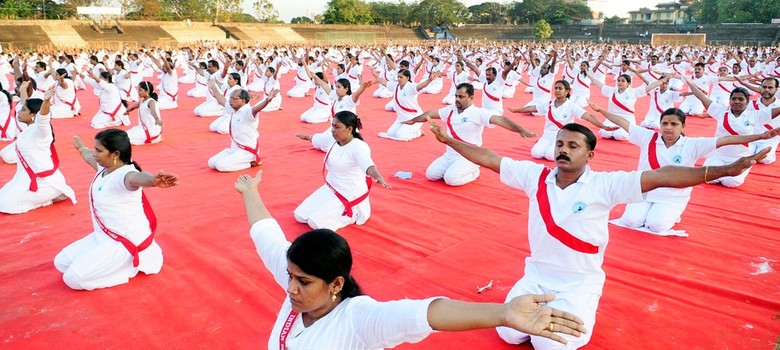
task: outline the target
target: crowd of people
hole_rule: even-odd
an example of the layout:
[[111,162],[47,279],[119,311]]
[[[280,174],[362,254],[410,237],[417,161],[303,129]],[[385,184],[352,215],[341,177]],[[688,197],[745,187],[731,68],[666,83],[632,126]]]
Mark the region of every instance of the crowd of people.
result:
[[[221,172],[234,172],[262,165],[260,111],[284,115],[283,102],[312,100],[311,108],[292,119],[311,124],[328,123],[323,133],[296,135],[324,153],[322,172],[324,184],[297,205],[291,216],[313,229],[290,243],[257,194],[261,176],[240,176],[234,186],[244,197],[252,238],[264,263],[287,294],[268,347],[310,347],[325,339],[339,339],[342,349],[378,348],[419,341],[432,332],[496,327],[500,338],[513,345],[529,341],[538,349],[579,348],[589,342],[605,280],[602,267],[608,235],[609,212],[616,204],[629,203],[622,217],[612,223],[659,235],[673,235],[690,199],[693,185],[706,182],[734,189],[745,182],[752,166],[775,163],[780,131],[780,50],[771,48],[611,46],[606,45],[517,43],[461,44],[410,45],[204,47],[110,51],[3,53],[0,57],[0,141],[11,142],[0,151],[3,162],[18,165],[15,175],[0,188],[0,213],[19,214],[68,199],[76,203],[75,194],[60,171],[51,119],[73,118],[82,112],[79,95],[91,92],[97,96],[97,112],[89,124],[99,130],[91,147],[74,135],[73,147],[96,172],[89,191],[93,233],[65,247],[53,260],[67,286],[84,291],[126,283],[139,272],[157,274],[163,266],[162,248],[153,240],[157,220],[143,192],[143,187],[170,187],[179,183],[176,174],[143,172],[132,157],[132,147],[163,143],[163,114],[180,113],[214,119],[208,130],[229,136],[229,146],[208,159],[208,168]],[[350,224],[363,225],[371,218],[370,195],[373,183],[391,189],[372,156],[372,146],[363,139],[360,99],[388,99],[385,109],[397,118],[379,138],[414,143],[427,125],[446,151],[425,169],[426,179],[460,187],[477,180],[482,166],[498,173],[503,184],[526,191],[530,200],[528,230],[531,254],[526,260],[524,276],[510,289],[505,304],[460,303],[442,298],[381,303],[363,295],[350,273],[352,257],[347,242],[334,232]],[[640,147],[636,171],[598,172],[587,165],[595,155],[597,135],[612,142],[628,141]],[[483,129],[498,126],[527,138],[539,137],[525,161],[501,157],[483,146]],[[714,118],[718,124],[710,137],[685,137],[686,118]],[[542,130],[529,130],[504,113],[528,113],[545,119]],[[441,105],[420,105],[419,94],[442,94]],[[525,107],[506,105],[520,90],[530,95]],[[191,112],[181,110],[180,98],[204,100]],[[606,108],[591,101],[593,92],[607,98]],[[649,99],[648,111],[637,110],[637,100]],[[281,78],[293,81],[290,90],[281,92]],[[532,158],[555,162],[553,168],[533,162]],[[585,119],[599,131],[595,132],[576,122]],[[138,110],[137,126],[131,126],[130,113]],[[481,106],[476,105],[476,93],[481,93]],[[700,158],[707,158],[701,167],[694,166]],[[185,84],[194,86],[180,95]]]

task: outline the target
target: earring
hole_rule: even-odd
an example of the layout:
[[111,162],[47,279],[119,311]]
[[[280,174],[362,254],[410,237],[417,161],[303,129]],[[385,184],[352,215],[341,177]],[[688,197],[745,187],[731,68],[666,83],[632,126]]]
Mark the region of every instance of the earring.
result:
[[115,156],[113,159],[113,164],[115,167],[117,163],[117,159]]
[[332,296],[332,301],[335,302],[336,302],[337,298],[337,293],[334,293]]

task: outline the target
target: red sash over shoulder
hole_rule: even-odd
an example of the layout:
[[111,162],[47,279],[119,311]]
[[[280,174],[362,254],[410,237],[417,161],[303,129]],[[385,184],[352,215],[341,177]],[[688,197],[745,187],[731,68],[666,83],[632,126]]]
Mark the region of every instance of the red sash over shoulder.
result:
[[549,121],[555,125],[560,129],[564,128],[563,127],[563,125],[561,123],[554,119],[552,112],[553,105],[553,101],[550,101],[548,109],[547,117]]
[[551,171],[549,168],[544,168],[539,176],[538,187],[536,197],[542,219],[549,234],[568,247],[576,251],[588,254],[597,254],[599,250],[598,246],[590,244],[575,237],[556,224],[552,215],[547,190],[546,178]]
[[396,104],[403,110],[410,113],[417,113],[419,112],[415,109],[410,108],[403,106],[398,98],[399,88],[400,88],[400,84],[399,83],[396,87],[394,96]]
[[32,169],[24,158],[22,154],[18,148],[18,143],[15,147],[15,151],[18,157],[18,161],[25,171],[30,179],[29,190],[36,193],[38,189],[37,178],[44,178],[53,174],[58,170],[59,162],[58,156],[55,148],[52,142],[50,146],[51,158],[53,163],[53,167],[48,170],[36,173]]
[[330,153],[337,143],[334,143],[328,151],[326,155],[325,159],[323,163],[322,175],[326,185],[331,189],[339,200],[344,205],[345,209],[342,215],[350,217],[354,216],[352,208],[360,203],[365,200],[368,196],[373,183],[371,177],[366,176],[367,191],[362,195],[358,197],[352,201],[350,201],[336,190],[332,185],[327,182],[326,175],[326,166]]
[[634,114],[634,111],[630,109],[621,103],[616,97],[617,92],[613,93],[611,100],[616,106],[625,111],[631,114]]
[[[735,131],[731,126],[728,119],[728,111],[724,113],[723,122],[723,126],[726,131],[732,135],[737,136],[741,135]],[[744,146],[748,147],[748,143],[743,143]]]
[[[139,264],[139,258],[138,254],[149,247],[153,241],[157,224],[155,215],[144,193],[142,191],[142,203],[144,211],[150,226],[151,233],[140,245],[136,246],[127,238],[108,228],[99,217],[94,207],[94,196],[92,186],[90,186],[90,205],[97,224],[106,235],[123,245],[133,257],[133,267],[137,267]],[[103,171],[99,172],[93,180],[93,185],[98,176],[102,175],[105,171],[105,168]]]
[[658,139],[659,134],[655,132],[649,142],[648,149],[648,161],[651,168],[653,170],[660,168],[660,164],[658,160],[657,153],[657,145],[656,143]]

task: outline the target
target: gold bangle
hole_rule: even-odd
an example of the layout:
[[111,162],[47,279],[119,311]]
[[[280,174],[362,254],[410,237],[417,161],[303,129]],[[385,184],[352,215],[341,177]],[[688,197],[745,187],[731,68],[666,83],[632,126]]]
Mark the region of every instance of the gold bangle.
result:
[[707,183],[708,171],[709,166],[705,166],[704,181],[704,183]]

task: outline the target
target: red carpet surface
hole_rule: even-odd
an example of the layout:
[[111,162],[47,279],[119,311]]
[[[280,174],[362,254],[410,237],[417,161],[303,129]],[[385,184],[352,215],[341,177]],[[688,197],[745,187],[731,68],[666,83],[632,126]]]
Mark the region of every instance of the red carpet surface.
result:
[[[77,193],[78,205],[63,202],[20,215],[0,215],[0,349],[264,349],[285,292],[277,287],[253,248],[241,198],[231,186],[238,175],[259,170],[222,174],[207,168],[207,159],[229,145],[229,137],[207,131],[211,118],[196,118],[191,111],[201,100],[184,96],[191,84],[180,85],[180,109],[163,112],[164,140],[159,144],[134,147],[133,157],[147,172],[166,171],[180,175],[179,187],[145,190],[159,221],[156,238],[164,252],[165,264],[159,275],[139,276],[122,286],[86,292],[67,289],[51,260],[62,248],[91,231],[87,189],[95,172],[81,160],[71,144],[71,134],[80,135],[90,147],[95,131],[88,126],[98,101],[89,91],[79,92],[83,116],[54,122],[62,173]],[[610,225],[611,239],[604,266],[608,276],[589,349],[773,349],[780,333],[780,237],[776,226],[780,215],[779,164],[755,166],[744,185],[736,190],[712,185],[698,185],[677,229],[688,230],[689,238],[658,237]],[[339,231],[349,241],[355,256],[354,274],[366,293],[380,300],[440,295],[463,300],[502,302],[511,286],[521,277],[527,254],[527,198],[523,193],[499,183],[498,175],[486,169],[475,183],[455,188],[425,180],[425,168],[445,150],[425,126],[426,136],[406,143],[376,137],[393,122],[396,114],[382,110],[387,100],[372,98],[373,86],[363,96],[358,110],[365,127],[363,133],[379,170],[394,188],[375,187],[371,193],[372,217],[364,226],[350,226]],[[291,240],[309,228],[294,221],[291,211],[323,182],[320,168],[324,155],[293,135],[299,132],[315,133],[327,128],[326,124],[308,125],[299,121],[299,115],[313,104],[311,99],[284,99],[282,112],[261,113],[262,197]],[[492,330],[437,334],[417,344],[399,346],[403,349],[516,349],[503,343]],[[628,143],[599,139],[592,167],[596,170],[635,170],[639,149]],[[485,130],[485,146],[514,159],[530,159],[530,149],[535,141],[499,128]],[[715,120],[691,118],[685,131],[688,136],[713,136]],[[505,115],[536,133],[542,133],[543,118],[510,113]],[[422,95],[419,100],[425,110],[444,107],[440,102],[449,87],[437,95]],[[514,98],[505,101],[505,106],[523,106],[531,97],[520,88]],[[0,164],[0,184],[10,180],[17,165]],[[293,74],[282,76],[283,93],[292,86]],[[476,288],[494,280],[494,289],[477,295]],[[409,181],[392,177],[398,170],[414,173]],[[649,104],[646,98],[637,103],[640,121]],[[593,100],[606,107],[606,100],[593,87]],[[618,217],[624,209],[620,205],[611,217]]]

